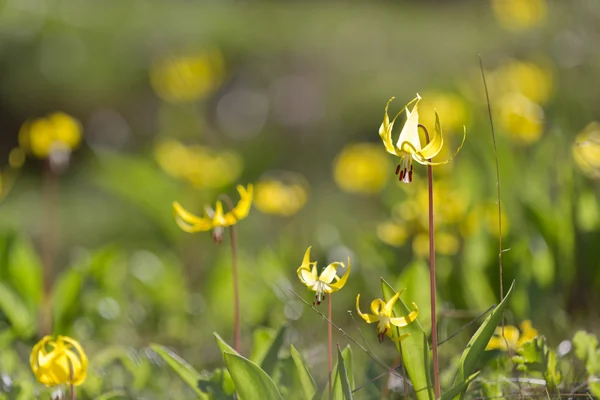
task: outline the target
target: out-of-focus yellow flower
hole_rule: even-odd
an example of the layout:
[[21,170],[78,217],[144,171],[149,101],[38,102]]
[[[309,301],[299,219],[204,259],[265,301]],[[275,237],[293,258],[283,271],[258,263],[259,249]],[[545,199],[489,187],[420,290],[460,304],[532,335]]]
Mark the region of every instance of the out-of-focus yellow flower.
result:
[[286,216],[290,216],[295,214],[305,205],[307,198],[307,192],[304,186],[299,183],[287,183],[277,179],[268,178],[260,181],[256,184],[255,197],[255,205],[262,213]]
[[546,0],[492,0],[492,7],[494,14],[501,26],[509,30],[518,31],[533,28],[540,25],[546,20],[547,10],[547,4]]
[[506,131],[515,142],[526,145],[531,144],[539,140],[543,132],[543,124],[544,112],[540,106],[523,95],[518,93],[512,93],[503,97],[499,103],[500,123],[501,128]]
[[380,240],[385,243],[392,246],[399,247],[403,245],[406,241],[409,235],[409,233],[405,226],[396,223],[392,221],[387,221],[381,223],[377,225],[377,235]]
[[[403,290],[396,293],[387,303],[380,299],[376,299],[371,302],[371,310],[372,314],[365,314],[361,312],[359,304],[360,294],[357,295],[356,302],[356,308],[359,315],[369,324],[377,322],[378,341],[382,343],[385,335],[392,338],[392,332],[391,325],[398,327],[404,327],[416,320],[418,315],[418,306],[413,301],[414,310],[410,312],[408,316],[404,317],[395,317],[393,313],[393,306],[404,291]],[[401,341],[409,335],[405,334],[394,340],[397,341]]]
[[521,333],[517,327],[508,325],[504,327],[504,336],[503,334],[502,327],[497,327],[494,335],[490,340],[485,350],[499,350],[508,351],[508,349],[517,350],[521,348],[525,343],[534,339],[538,336],[538,331],[532,327],[531,321],[525,320],[520,325]]
[[54,151],[63,151],[70,152],[77,148],[80,144],[82,135],[80,123],[74,118],[67,114],[62,112],[56,112],[44,118],[39,118],[27,121],[23,125],[19,133],[19,143],[22,148],[39,158],[47,158]]
[[79,385],[84,382],[87,373],[88,361],[87,357],[81,345],[75,340],[66,336],[60,336],[55,340],[50,336],[46,336],[33,347],[30,358],[30,364],[33,372],[39,382],[47,386],[53,386],[61,384],[70,384]]
[[153,89],[160,98],[168,102],[177,103],[194,102],[210,93],[221,83],[224,67],[223,57],[219,51],[214,50],[199,54],[159,59],[154,62],[150,70],[150,79]]
[[578,134],[572,148],[572,152],[575,160],[580,169],[588,176],[594,178],[600,178],[600,123],[595,121],[590,123],[584,128],[582,132]]
[[[392,97],[386,105],[385,109],[383,122],[379,130],[379,134],[388,153],[395,155],[400,158],[400,163],[396,170],[396,174],[399,174],[400,181],[407,183],[412,181],[413,168],[412,163],[413,160],[423,165],[440,165],[448,163],[461,149],[466,137],[466,128],[464,131],[462,143],[452,158],[439,162],[428,161],[437,155],[442,149],[444,142],[438,114],[435,112],[436,120],[433,135],[430,139],[429,143],[422,147],[419,135],[419,128],[425,128],[419,123],[418,104],[421,98],[417,93],[417,97],[410,102],[390,121],[388,113],[389,104],[394,98]],[[404,110],[406,113],[406,120],[400,133],[399,138],[395,146],[392,144],[392,132],[393,126],[397,118]],[[414,103],[412,111],[408,111],[408,107]]]
[[421,121],[426,126],[435,126],[435,111],[439,114],[440,118],[444,123],[445,130],[452,130],[450,131],[462,130],[464,123],[467,118],[467,106],[461,97],[453,93],[439,92],[436,91],[425,94],[419,104]]
[[310,262],[310,253],[311,247],[308,247],[305,253],[302,264],[297,270],[297,274],[301,282],[311,290],[316,292],[315,299],[312,306],[319,305],[323,300],[326,293],[332,293],[343,288],[348,278],[351,269],[350,260],[348,258],[348,268],[342,277],[337,276],[337,266],[345,268],[344,262],[334,262],[329,264],[319,275],[317,269],[317,262]]
[[[437,232],[435,236],[435,252],[444,255],[453,255],[457,253],[460,247],[460,243],[456,235],[446,232]],[[418,256],[425,257],[429,255],[429,235],[425,232],[421,232],[414,237],[413,242],[413,252]]]
[[543,104],[550,99],[553,88],[553,82],[552,71],[548,68],[542,66],[532,62],[516,61],[512,61],[499,69],[494,75],[494,85],[497,93],[520,93],[535,103]]
[[334,178],[338,186],[343,190],[348,192],[370,194],[377,193],[382,190],[388,179],[388,175],[391,165],[383,153],[380,152],[378,146],[371,143],[356,143],[345,146],[334,162]]
[[154,149],[154,155],[161,168],[168,174],[176,178],[185,180],[196,187],[207,188],[219,188],[228,185],[237,180],[242,170],[242,161],[239,155],[231,151],[221,151],[198,145],[186,146],[176,140],[168,139],[156,142]]
[[248,184],[246,189],[240,185],[236,186],[240,196],[240,200],[236,206],[228,212],[224,214],[222,201],[217,201],[214,211],[210,206],[205,206],[205,217],[199,217],[187,211],[177,202],[172,203],[176,222],[181,229],[189,233],[193,233],[203,231],[213,230],[213,239],[219,243],[222,239],[223,228],[233,225],[247,216],[251,207],[253,195],[253,184]]

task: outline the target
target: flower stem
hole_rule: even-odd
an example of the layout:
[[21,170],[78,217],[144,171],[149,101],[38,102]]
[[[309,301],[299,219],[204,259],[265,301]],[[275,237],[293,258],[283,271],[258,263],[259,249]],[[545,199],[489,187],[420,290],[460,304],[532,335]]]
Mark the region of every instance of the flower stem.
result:
[[[332,396],[332,324],[327,324],[328,328],[328,361],[329,383],[329,399],[331,400]],[[328,318],[330,322],[332,318],[332,308],[331,293],[328,293]]]
[[[430,261],[430,297],[431,305],[432,337],[433,369],[433,380],[435,397],[437,400],[440,396],[439,370],[438,353],[437,322],[436,309],[436,288],[435,265],[435,253],[434,230],[434,219],[433,206],[434,202],[433,193],[433,177],[432,166],[428,164],[428,183],[429,205],[429,239]],[[424,131],[428,144],[430,140],[427,129],[422,125],[418,124]]]
[[41,248],[43,271],[43,295],[45,299],[40,310],[39,322],[40,322],[39,328],[42,336],[50,334],[52,327],[51,304],[52,288],[52,284],[54,276],[54,261],[56,245],[56,240],[58,233],[56,219],[56,207],[58,200],[58,177],[51,167],[49,160],[44,166],[42,193],[42,198],[44,209],[44,224]]
[[71,362],[70,362],[69,366],[70,372],[70,394],[71,400],[75,400],[75,394],[74,379],[74,375],[73,366]]
[[238,277],[237,258],[237,242],[235,232],[235,226],[231,225],[229,228],[231,245],[232,257],[232,273],[234,296],[234,349],[239,353],[241,336],[240,323],[239,291]]

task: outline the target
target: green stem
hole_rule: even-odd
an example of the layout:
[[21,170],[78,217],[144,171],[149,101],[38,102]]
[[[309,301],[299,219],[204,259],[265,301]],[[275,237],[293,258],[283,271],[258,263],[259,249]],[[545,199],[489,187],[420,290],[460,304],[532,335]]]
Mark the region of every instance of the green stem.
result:
[[232,254],[232,268],[234,296],[234,348],[238,353],[240,349],[241,332],[240,323],[239,289],[238,275],[237,256],[237,242],[235,232],[235,228],[233,224],[229,229],[230,235],[231,246]]

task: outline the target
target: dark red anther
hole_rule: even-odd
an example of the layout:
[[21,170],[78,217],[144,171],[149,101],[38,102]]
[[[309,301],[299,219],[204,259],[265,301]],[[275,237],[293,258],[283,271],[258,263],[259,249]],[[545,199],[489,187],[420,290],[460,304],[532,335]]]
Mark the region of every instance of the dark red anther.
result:
[[405,169],[404,169],[400,172],[399,179],[400,181],[404,181],[403,180],[406,173]]
[[412,166],[411,169],[409,172],[409,182],[412,182],[412,174],[413,176]]
[[400,171],[401,165],[398,165],[396,169],[396,170],[395,174],[398,175]]

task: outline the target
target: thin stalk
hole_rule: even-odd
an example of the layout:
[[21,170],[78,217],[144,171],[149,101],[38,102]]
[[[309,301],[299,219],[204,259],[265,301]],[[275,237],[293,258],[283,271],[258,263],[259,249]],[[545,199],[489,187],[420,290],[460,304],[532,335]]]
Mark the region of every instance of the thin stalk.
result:
[[[239,290],[238,267],[238,257],[237,242],[235,230],[235,225],[231,225],[229,228],[232,258],[232,274],[234,298],[234,348],[239,354],[240,350],[241,332],[240,319]],[[218,197],[223,199],[231,212],[234,207],[232,202],[228,195],[222,195]]]
[[237,242],[235,232],[235,225],[231,225],[229,228],[232,256],[232,274],[234,293],[234,349],[239,353],[240,347],[241,334],[240,319],[239,292],[238,272],[237,257]]
[[73,366],[71,362],[69,363],[70,377],[70,394],[71,400],[75,400],[75,389],[73,381],[74,381],[74,375]]
[[[432,166],[428,164],[428,185],[429,207],[428,211],[429,215],[429,239],[430,261],[430,292],[431,310],[432,332],[433,373],[434,392],[436,399],[440,397],[439,367],[438,356],[437,320],[436,315],[436,288],[435,265],[435,253],[434,230],[434,216],[433,207],[434,203],[433,192],[433,177]],[[430,140],[428,132],[425,126],[418,124],[424,131],[428,144]]]
[[58,200],[58,177],[48,161],[44,166],[42,193],[42,199],[44,211],[44,226],[41,247],[43,270],[43,293],[44,299],[39,318],[40,324],[40,333],[42,337],[51,333],[52,325],[51,307],[52,285],[54,277],[54,261],[56,245],[56,240],[58,233],[56,219],[56,207]]
[[[332,325],[327,323],[328,329],[328,360],[329,382],[329,399],[331,400],[332,396]],[[332,316],[332,308],[331,293],[328,293],[328,318],[331,322]]]

